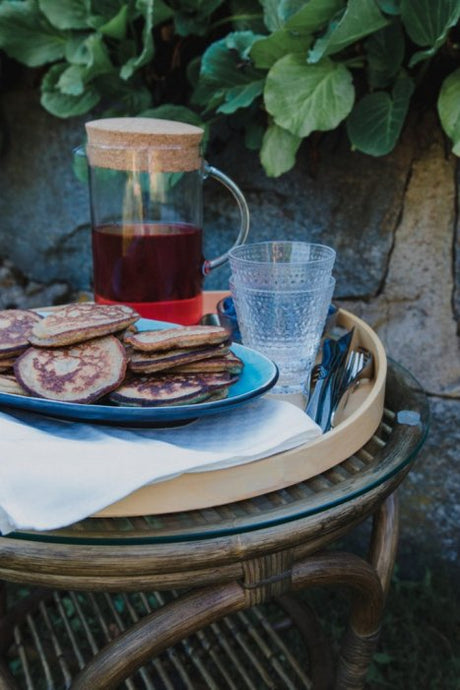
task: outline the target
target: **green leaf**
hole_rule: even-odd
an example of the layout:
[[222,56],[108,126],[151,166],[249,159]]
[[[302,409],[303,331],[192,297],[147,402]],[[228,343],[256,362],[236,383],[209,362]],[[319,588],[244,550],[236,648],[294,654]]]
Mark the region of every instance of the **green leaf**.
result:
[[281,9],[283,15],[286,19],[285,28],[306,33],[311,33],[316,32],[328,23],[340,9],[344,8],[345,0],[310,0],[306,3],[302,1],[300,9],[293,14],[290,13],[290,7],[292,7],[292,3],[284,2]]
[[279,0],[259,0],[263,8],[264,21],[265,25],[270,32],[273,32],[277,30],[282,27],[282,22],[279,15]]
[[460,157],[460,68],[449,75],[443,82],[439,95],[437,107],[441,123],[446,133],[452,141],[453,145],[453,153]]
[[427,0],[402,0],[402,20],[411,39],[419,46],[429,46],[424,50],[416,52],[412,57],[409,63],[409,67],[413,67],[420,62],[431,58],[445,42],[450,29],[456,25],[460,17],[460,2],[456,0],[437,0],[435,4]]
[[408,34],[414,43],[423,47],[427,46],[431,47],[438,46],[445,41],[449,29],[455,25],[460,17],[460,2],[456,0],[402,0],[401,9],[401,13],[402,19]]
[[272,33],[269,37],[264,37],[258,40],[252,45],[250,55],[256,67],[263,69],[269,69],[278,60],[285,55],[291,53],[299,53],[305,55],[312,42],[312,36],[292,32],[284,28]]
[[391,95],[386,92],[380,91],[367,95],[356,104],[347,122],[348,135],[354,148],[373,156],[380,156],[385,155],[393,149],[400,135],[407,113],[414,86],[413,81],[408,77],[404,75],[396,81],[395,86]]
[[405,40],[401,24],[398,20],[393,22],[386,27],[371,35],[364,43],[368,61],[368,75],[369,83],[372,88],[381,88],[386,87],[400,70],[404,58],[405,50]]
[[31,67],[35,67],[64,58],[66,38],[64,34],[52,26],[39,11],[35,3],[31,0],[12,0],[8,2],[0,3],[0,47],[11,57]]
[[71,65],[65,69],[60,76],[56,86],[58,90],[65,94],[77,96],[83,93],[84,89],[84,68],[80,65]]
[[401,0],[376,0],[378,5],[382,11],[388,14],[393,15],[397,15],[401,14]]
[[38,0],[39,8],[53,26],[63,30],[70,29],[83,29],[88,28],[88,4],[86,0]]
[[350,112],[354,101],[354,90],[351,73],[344,65],[325,59],[316,65],[309,65],[297,55],[287,55],[279,60],[271,69],[267,76],[264,95],[266,108],[278,125],[299,137],[305,137],[315,130],[333,130]]
[[129,9],[128,5],[123,5],[120,9],[118,13],[105,23],[101,25],[97,30],[101,33],[117,40],[121,40],[125,38],[126,35],[129,17]]
[[143,48],[139,55],[131,58],[124,64],[119,74],[123,80],[128,80],[136,70],[148,63],[152,59],[154,52],[153,32],[154,10],[154,0],[137,0],[136,6],[141,12],[144,18],[144,24],[142,34]]
[[262,79],[242,86],[237,86],[227,90],[225,97],[225,102],[217,108],[217,111],[225,114],[233,114],[237,109],[247,107],[259,96],[263,93],[265,81],[266,80]]
[[235,32],[209,46],[202,58],[199,82],[194,92],[193,102],[208,106],[207,110],[218,108],[220,112],[231,113],[241,107],[246,107],[251,104],[256,97],[262,93],[264,74],[254,68],[247,57],[252,45],[260,36],[249,31]]
[[270,124],[265,133],[260,154],[260,159],[266,173],[269,177],[277,177],[291,169],[295,163],[296,154],[302,140],[301,138],[294,135],[290,132],[273,123]]
[[41,88],[41,104],[49,112],[57,117],[66,118],[84,114],[91,110],[100,101],[100,95],[95,88],[91,86],[85,89],[81,95],[64,94],[59,90],[58,85],[59,80],[66,68],[65,64],[57,64],[50,68],[42,81]]
[[101,35],[97,34],[91,34],[81,44],[78,51],[78,57],[80,61],[78,64],[71,64],[61,75],[57,83],[57,88],[63,93],[73,95],[78,95],[82,93],[86,85],[96,77],[114,71],[108,52]]
[[175,12],[162,0],[155,0],[154,7],[154,26],[158,25],[173,18]]
[[176,33],[181,36],[187,36],[191,34],[200,35],[204,35],[208,28],[211,16],[219,6],[223,4],[224,0],[176,0],[170,3],[174,10],[174,21]]
[[339,52],[348,46],[371,34],[387,25],[388,21],[380,11],[374,0],[349,0],[347,8],[338,20],[331,22],[325,34],[317,40],[309,54],[308,62],[315,63],[324,57]]

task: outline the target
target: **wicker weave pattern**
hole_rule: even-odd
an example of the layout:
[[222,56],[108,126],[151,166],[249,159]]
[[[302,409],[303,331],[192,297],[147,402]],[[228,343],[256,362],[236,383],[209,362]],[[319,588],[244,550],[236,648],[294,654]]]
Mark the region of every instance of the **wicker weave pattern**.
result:
[[[293,633],[291,621],[282,610],[272,606],[268,608],[255,607],[228,617],[185,639],[176,647],[165,652],[140,669],[120,687],[129,689],[164,690],[196,690],[203,688],[239,690],[245,688],[256,690],[263,688],[311,688],[311,683],[303,668],[289,650]],[[9,653],[21,661],[17,679],[20,687],[29,690],[61,690],[70,686],[73,677],[103,646],[146,615],[175,597],[176,593],[146,593],[110,595],[106,593],[49,592],[45,594],[38,607],[14,628],[14,644]]]

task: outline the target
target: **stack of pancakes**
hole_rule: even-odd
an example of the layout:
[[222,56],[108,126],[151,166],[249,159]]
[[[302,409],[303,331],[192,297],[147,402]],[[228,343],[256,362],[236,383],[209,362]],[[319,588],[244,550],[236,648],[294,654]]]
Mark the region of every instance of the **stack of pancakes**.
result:
[[0,312],[0,372],[0,390],[66,402],[91,403],[103,398],[114,404],[148,406],[186,404],[224,397],[228,394],[228,387],[237,380],[243,366],[241,360],[229,350],[228,332],[219,326],[193,326],[137,332],[134,325],[139,316],[132,308],[122,305],[101,305],[81,303],[65,306],[42,318],[34,312],[25,310],[6,310]]

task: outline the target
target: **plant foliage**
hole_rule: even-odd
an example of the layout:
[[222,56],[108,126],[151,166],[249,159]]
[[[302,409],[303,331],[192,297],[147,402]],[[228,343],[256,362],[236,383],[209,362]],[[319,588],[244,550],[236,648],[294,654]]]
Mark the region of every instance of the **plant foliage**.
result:
[[437,103],[440,120],[456,154],[460,155],[460,0],[251,0],[34,0],[0,0],[0,47],[8,56],[41,73],[41,105],[56,117],[67,118],[89,113],[93,116],[142,115],[183,118],[210,126],[219,118],[229,118],[243,130],[247,146],[259,151],[267,175],[278,176],[293,167],[300,142],[313,132],[332,130],[344,124],[353,148],[375,157],[387,154],[396,146],[412,103],[428,81]]

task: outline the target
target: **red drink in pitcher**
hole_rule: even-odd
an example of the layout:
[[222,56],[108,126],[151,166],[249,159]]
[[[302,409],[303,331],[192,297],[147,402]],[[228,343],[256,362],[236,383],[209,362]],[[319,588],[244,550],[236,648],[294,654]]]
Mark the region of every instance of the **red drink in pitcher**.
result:
[[140,224],[108,224],[94,227],[92,236],[93,248],[95,301],[99,303],[122,303],[131,306],[143,317],[175,322],[185,325],[197,323],[202,315],[202,282],[203,278],[202,229],[187,223],[144,223]]

